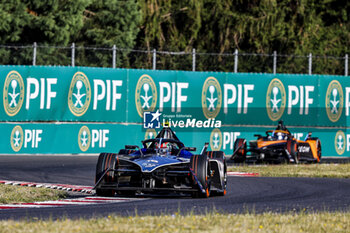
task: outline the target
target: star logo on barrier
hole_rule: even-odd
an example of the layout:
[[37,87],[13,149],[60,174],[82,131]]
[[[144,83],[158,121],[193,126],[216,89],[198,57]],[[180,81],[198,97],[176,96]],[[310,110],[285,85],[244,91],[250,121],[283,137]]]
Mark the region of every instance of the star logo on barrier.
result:
[[218,133],[214,133],[213,142],[213,146],[215,149],[219,148],[219,141],[220,143],[219,134]]
[[19,145],[21,139],[20,135],[19,130],[16,130],[15,133],[15,135],[13,139],[14,141],[14,147],[19,147],[20,143]]
[[75,103],[74,104],[75,107],[79,107],[79,108],[83,107],[83,105],[82,100],[81,102],[82,97],[86,96],[85,92],[84,94],[81,94],[80,92],[83,85],[83,82],[80,80],[79,79],[76,83],[76,85],[77,93],[72,93],[73,95],[76,99]]
[[209,104],[208,110],[211,111],[209,110],[215,111],[215,103],[217,100],[218,99],[213,97],[215,90],[215,88],[212,84],[209,88],[210,96],[210,98],[207,97],[206,99],[208,100]]
[[279,79],[275,78],[270,83],[267,90],[266,95],[266,107],[267,113],[269,117],[272,121],[276,121],[280,119],[283,115],[286,104],[286,94],[285,89],[283,84]]
[[82,126],[79,131],[78,136],[78,143],[80,150],[84,152],[88,150],[90,146],[91,140],[91,136],[89,128],[86,126]]
[[21,150],[23,143],[23,128],[22,130],[21,126],[15,126],[12,131],[11,133],[10,142],[11,146],[13,150],[13,151],[17,152]]
[[151,112],[155,109],[157,101],[157,91],[156,86],[153,80],[150,76],[145,74],[140,77],[136,86],[135,95],[135,100],[136,108],[138,113],[142,118],[144,112]]
[[345,135],[343,131],[340,130],[336,133],[335,138],[334,144],[336,152],[340,155],[341,155],[345,152],[346,144],[345,139]]
[[149,101],[152,97],[153,96],[148,96],[149,87],[150,87],[148,83],[144,83],[143,88],[145,94],[144,96],[140,95],[140,96],[143,100],[144,102],[142,106],[142,109],[148,109],[150,108]]
[[91,89],[89,80],[85,74],[81,72],[78,72],[74,74],[74,75],[71,82],[69,91],[68,96],[68,104],[69,108],[73,115],[80,117],[81,116],[85,114],[89,107],[91,99]]
[[337,122],[340,118],[342,113],[343,103],[343,92],[341,84],[336,80],[332,80],[328,86],[326,94],[326,101],[325,99],[326,111],[327,115],[330,121],[335,122]]
[[155,130],[156,129],[147,129],[144,137],[145,140],[149,139],[153,139],[155,138],[157,134]]
[[14,78],[11,82],[11,86],[13,91],[12,93],[8,93],[8,94],[11,98],[11,101],[9,105],[11,108],[12,106],[16,107],[17,105],[16,99],[19,94],[20,96],[20,93],[16,93],[17,82]]
[[204,83],[203,85],[202,92],[202,107],[204,116],[208,119],[211,118],[215,118],[219,113],[221,108],[222,102],[222,96],[221,87],[219,81],[214,77],[208,77]]
[[337,141],[338,149],[338,150],[342,150],[343,148],[343,143],[344,145],[343,140],[343,139],[341,135],[339,135],[338,138],[338,143]]
[[338,112],[337,106],[339,102],[339,99],[337,102],[337,98],[338,92],[336,88],[334,88],[332,92],[333,100],[330,100],[331,105],[332,103],[332,108],[331,112],[337,114]]
[[273,87],[272,91],[273,97],[274,98],[270,100],[272,104],[272,110],[270,111],[274,112],[278,112],[279,110],[278,105],[279,101],[280,103],[282,99],[277,99],[277,96],[279,92],[279,89],[277,87]]
[[20,74],[16,71],[12,71],[10,72],[9,72],[5,80],[5,82],[3,92],[3,103],[5,112],[10,116],[15,116],[20,110],[24,101],[24,83],[22,78]]
[[210,142],[211,150],[214,151],[219,151],[221,149],[222,143],[222,135],[221,131],[217,128],[216,128],[212,130],[210,137]]

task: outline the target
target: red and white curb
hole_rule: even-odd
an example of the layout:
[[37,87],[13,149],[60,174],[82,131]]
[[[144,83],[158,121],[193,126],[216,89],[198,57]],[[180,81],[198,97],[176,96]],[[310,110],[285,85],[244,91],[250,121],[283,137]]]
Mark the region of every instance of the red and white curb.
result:
[[31,203],[24,203],[4,204],[0,205],[0,209],[8,209],[29,208],[33,208],[54,207],[59,207],[71,205],[82,205],[103,204],[112,203],[136,201],[145,200],[145,198],[132,198],[110,197],[98,197],[91,196],[87,197],[71,199],[66,199],[54,201],[35,202]]
[[92,186],[86,186],[74,185],[60,184],[40,183],[29,182],[17,181],[0,180],[0,184],[13,185],[21,186],[36,187],[41,187],[54,189],[63,190],[69,191],[86,193],[90,194],[94,192]]
[[254,177],[259,176],[259,173],[252,173],[236,172],[227,172],[227,176],[231,176],[246,177]]

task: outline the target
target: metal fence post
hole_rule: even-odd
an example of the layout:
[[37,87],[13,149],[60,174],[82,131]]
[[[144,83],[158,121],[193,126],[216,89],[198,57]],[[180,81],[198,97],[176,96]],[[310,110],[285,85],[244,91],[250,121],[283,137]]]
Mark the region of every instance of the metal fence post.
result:
[[72,43],[71,50],[71,63],[72,67],[75,67],[75,43]]
[[312,53],[310,53],[309,56],[309,75],[312,75]]
[[347,76],[348,76],[348,54],[346,54],[345,57],[345,71],[344,75]]
[[235,56],[234,63],[234,73],[237,73],[238,67],[238,49],[236,49],[234,55]]
[[156,70],[156,49],[153,49],[153,70]]
[[277,64],[277,53],[275,50],[273,53],[273,74],[275,75],[276,74]]
[[195,71],[196,69],[196,50],[197,49],[193,48],[192,53],[192,71]]
[[37,49],[37,44],[38,43],[34,42],[33,47],[33,66],[37,65],[36,64]]
[[113,68],[116,68],[116,45],[113,45],[113,49],[112,47],[113,53],[112,64]]

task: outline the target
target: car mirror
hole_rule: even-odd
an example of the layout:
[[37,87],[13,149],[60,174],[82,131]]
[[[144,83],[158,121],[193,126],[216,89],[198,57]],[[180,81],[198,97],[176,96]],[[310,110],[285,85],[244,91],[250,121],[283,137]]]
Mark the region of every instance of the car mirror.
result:
[[134,145],[125,145],[125,149],[132,150],[139,148],[137,147],[139,146]]
[[196,151],[196,147],[185,147],[184,150],[191,151]]

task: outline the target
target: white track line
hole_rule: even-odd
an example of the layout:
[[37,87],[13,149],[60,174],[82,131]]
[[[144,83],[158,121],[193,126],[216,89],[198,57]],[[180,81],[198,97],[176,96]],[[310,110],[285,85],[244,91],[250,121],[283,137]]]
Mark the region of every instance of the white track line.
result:
[[92,186],[71,185],[65,184],[56,184],[40,183],[36,183],[20,181],[16,181],[0,180],[0,184],[13,185],[23,186],[36,187],[40,188],[41,187],[55,189],[71,191],[76,192],[89,193],[93,193]]
[[77,205],[87,205],[102,204],[119,203],[124,202],[139,201],[148,199],[146,198],[132,198],[106,197],[83,197],[85,198],[67,199],[60,200],[54,201],[50,201],[40,202],[28,203],[6,204],[0,205],[0,209],[5,209],[26,208],[34,208],[55,207],[59,207]]
[[227,176],[231,176],[246,177],[254,177],[259,176],[259,173],[252,173],[236,172],[227,172]]

